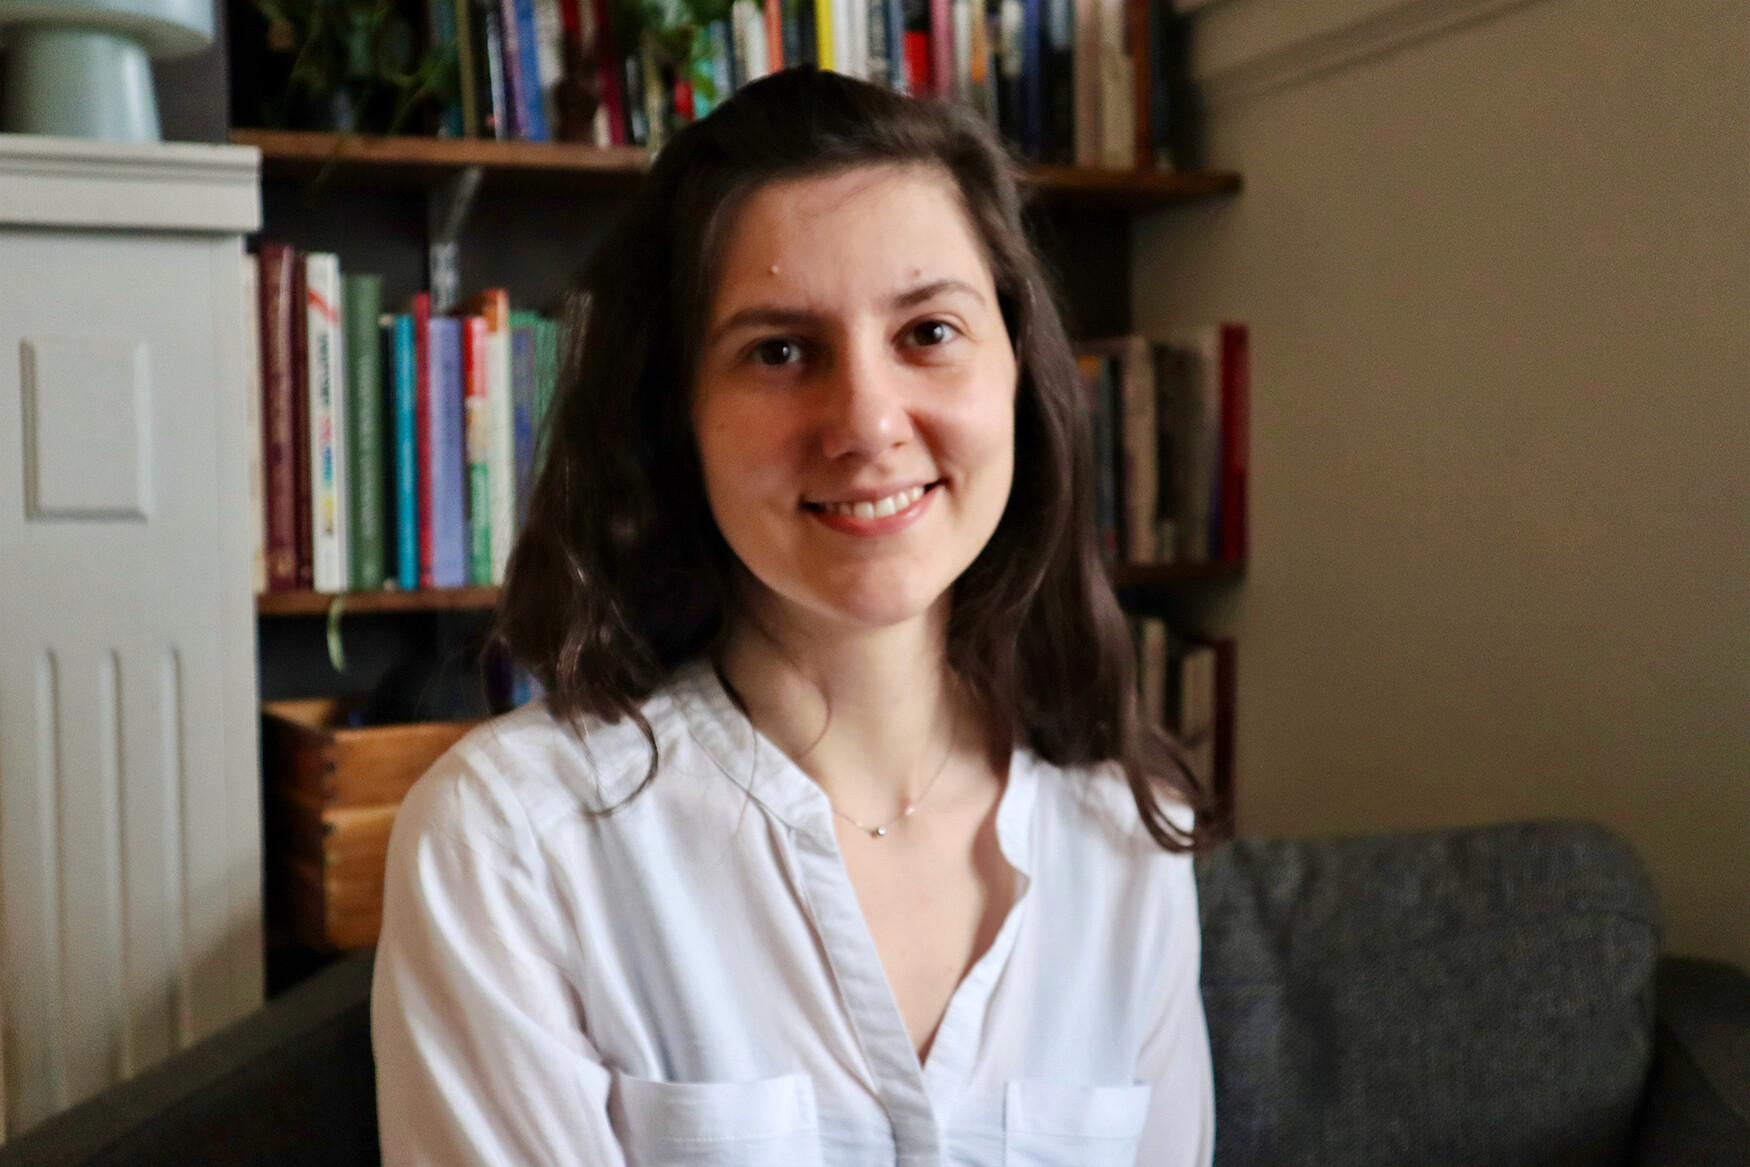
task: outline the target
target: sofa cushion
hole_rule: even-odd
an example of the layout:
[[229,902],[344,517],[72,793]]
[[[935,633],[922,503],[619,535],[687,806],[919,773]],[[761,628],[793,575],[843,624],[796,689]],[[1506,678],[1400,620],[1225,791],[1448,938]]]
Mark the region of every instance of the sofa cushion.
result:
[[1414,835],[1318,841],[1243,840],[1230,843],[1198,861],[1204,926],[1203,990],[1217,1075],[1217,1167],[1247,1164],[1538,1165],[1623,1162],[1649,1064],[1653,1038],[1653,985],[1659,938],[1655,895],[1629,848],[1599,828],[1569,823],[1539,823]]

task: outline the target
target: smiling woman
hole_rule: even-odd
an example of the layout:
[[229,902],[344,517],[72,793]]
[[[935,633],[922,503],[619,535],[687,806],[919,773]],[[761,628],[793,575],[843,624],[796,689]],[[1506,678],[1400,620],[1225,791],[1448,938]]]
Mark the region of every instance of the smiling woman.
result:
[[574,344],[525,529],[509,568],[499,634],[546,688],[545,701],[482,727],[436,765],[404,803],[391,845],[372,1011],[384,1160],[394,1163],[850,1165],[1208,1164],[1213,1091],[1198,983],[1197,911],[1190,862],[1199,796],[1172,743],[1138,719],[1129,642],[1094,545],[1088,444],[1068,344],[1023,229],[1010,161],[971,115],[810,69],[753,83],[666,147],[624,219],[588,263]]

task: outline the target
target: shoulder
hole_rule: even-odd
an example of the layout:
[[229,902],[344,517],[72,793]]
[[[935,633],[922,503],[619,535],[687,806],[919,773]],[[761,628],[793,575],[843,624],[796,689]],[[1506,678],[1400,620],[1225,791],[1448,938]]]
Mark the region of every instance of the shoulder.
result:
[[[475,726],[433,764],[408,793],[396,817],[395,835],[450,836],[477,850],[524,850],[524,845],[545,836],[555,824],[608,810],[632,794],[646,778],[652,761],[652,743],[642,727],[630,716],[613,723],[587,716],[574,725],[554,716],[542,700]],[[685,731],[672,691],[666,686],[647,699],[639,709],[655,740],[658,757],[666,760]]]
[[[1072,841],[1078,848],[1106,854],[1115,861],[1144,862],[1160,858],[1189,858],[1163,849],[1149,835],[1132,789],[1116,762],[1081,765],[1058,765],[1027,753],[1024,761],[1035,770],[1041,816],[1048,828]],[[1189,830],[1195,818],[1191,808],[1164,791],[1159,805],[1176,827]]]

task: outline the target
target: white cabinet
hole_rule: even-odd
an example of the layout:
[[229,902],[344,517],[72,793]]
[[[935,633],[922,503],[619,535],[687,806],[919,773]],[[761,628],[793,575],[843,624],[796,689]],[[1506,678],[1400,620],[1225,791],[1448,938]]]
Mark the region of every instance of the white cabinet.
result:
[[262,989],[260,813],[242,270],[242,238],[260,225],[259,154],[253,148],[105,143],[0,134],[0,1011],[6,1127],[15,1132],[132,1074],[260,1005]]

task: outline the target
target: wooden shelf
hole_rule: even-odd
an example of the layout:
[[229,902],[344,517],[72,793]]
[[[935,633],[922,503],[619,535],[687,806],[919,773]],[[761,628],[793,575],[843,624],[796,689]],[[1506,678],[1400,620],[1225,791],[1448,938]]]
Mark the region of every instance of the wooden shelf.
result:
[[266,592],[256,596],[257,613],[261,616],[324,616],[337,599],[343,601],[342,614],[436,611],[490,610],[498,604],[498,588],[494,586],[411,590],[393,590],[354,592],[338,595],[308,591]]
[[[263,153],[263,177],[270,182],[308,183],[324,173],[323,182],[345,187],[439,188],[466,167],[482,167],[490,184],[500,187],[539,189],[570,188],[617,194],[631,189],[647,166],[648,152],[642,148],[406,136],[388,137],[237,128],[230,133],[234,143],[259,147]],[[1242,179],[1234,172],[1189,172],[1036,166],[1027,168],[1026,175],[1045,200],[1071,205],[1139,210],[1239,191]]]
[[[310,591],[270,592],[256,595],[257,613],[261,616],[324,616],[337,598],[343,600],[343,615],[393,612],[489,610],[498,604],[498,589],[495,585],[410,591],[389,590],[345,593],[341,596]],[[1120,592],[1164,588],[1191,583],[1232,583],[1243,577],[1244,565],[1231,563],[1191,564],[1120,564],[1114,571],[1114,585]]]

